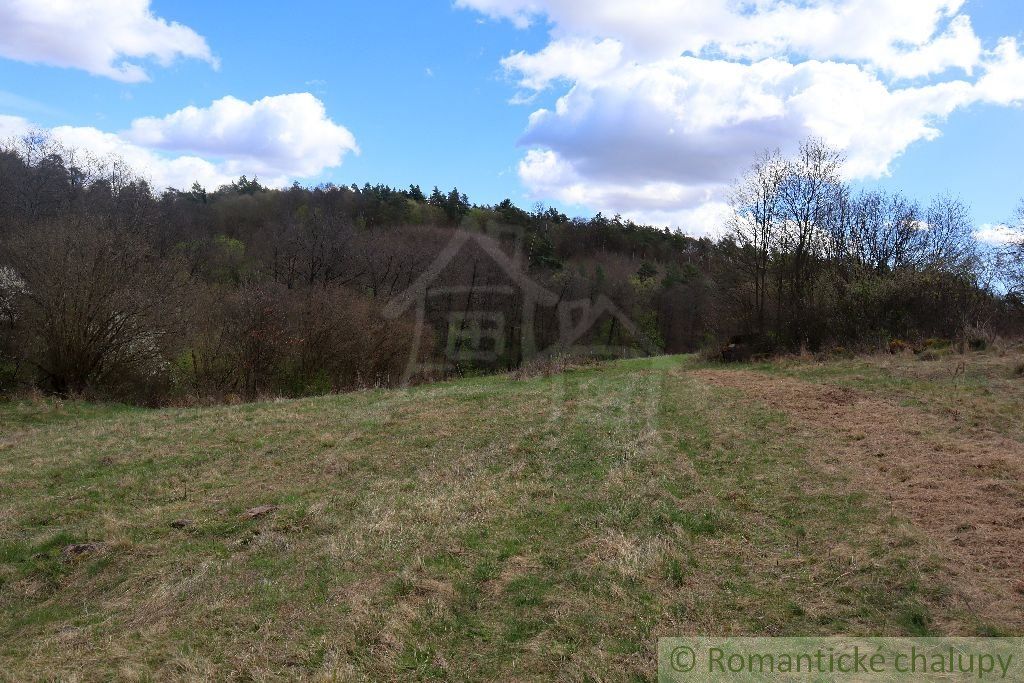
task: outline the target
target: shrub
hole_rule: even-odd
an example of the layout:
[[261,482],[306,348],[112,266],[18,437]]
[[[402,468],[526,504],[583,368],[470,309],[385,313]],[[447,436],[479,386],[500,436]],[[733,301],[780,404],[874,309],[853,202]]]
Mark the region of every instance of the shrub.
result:
[[235,291],[213,288],[207,292],[201,310],[206,311],[197,323],[190,351],[179,359],[178,367],[199,398],[220,398],[232,394],[251,399],[259,396],[324,394],[359,388],[397,385],[401,380],[412,355],[415,336],[412,322],[404,319],[390,320],[383,317],[377,300],[344,288],[292,290],[280,285],[248,284]]
[[716,362],[722,360],[722,345],[719,338],[711,334],[706,334],[703,339],[697,351],[698,357],[702,360],[708,362]]
[[27,366],[34,368],[34,380],[43,388],[59,394],[87,394],[152,403],[164,390],[171,378],[166,343],[180,309],[181,279],[174,261],[160,258],[140,238],[126,231],[110,229],[87,222],[55,222],[22,232],[8,247],[17,263],[22,292],[12,304],[19,322],[14,347]]
[[972,351],[979,352],[987,350],[993,345],[996,340],[997,336],[992,328],[987,325],[969,325],[965,327],[960,336],[964,346]]
[[775,352],[776,346],[774,340],[768,335],[751,334],[749,335],[740,335],[732,337],[727,345],[721,349],[721,359],[727,362],[746,362],[770,356]]

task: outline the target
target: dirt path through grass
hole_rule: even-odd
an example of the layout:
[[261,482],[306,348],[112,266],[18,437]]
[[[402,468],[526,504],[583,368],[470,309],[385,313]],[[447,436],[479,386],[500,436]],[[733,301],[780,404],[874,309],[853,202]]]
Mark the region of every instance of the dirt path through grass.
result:
[[845,388],[816,384],[745,370],[714,370],[695,372],[702,382],[741,391],[745,396],[789,415],[793,429],[813,446],[809,454],[827,471],[846,471],[863,486],[890,501],[896,513],[905,516],[933,540],[949,574],[959,608],[977,615],[980,620],[1019,631],[1024,622],[1024,445],[1003,437],[974,438],[955,433],[938,417]]

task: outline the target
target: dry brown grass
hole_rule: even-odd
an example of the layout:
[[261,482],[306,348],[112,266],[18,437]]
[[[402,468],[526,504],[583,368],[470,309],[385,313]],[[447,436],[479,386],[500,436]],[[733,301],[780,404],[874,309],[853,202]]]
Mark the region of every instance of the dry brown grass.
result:
[[970,352],[963,354],[948,350],[932,362],[921,362],[914,353],[884,354],[823,362],[810,362],[794,358],[784,359],[756,368],[773,375],[782,375],[859,390],[871,395],[923,410],[945,420],[949,429],[975,436],[1004,436],[1024,442],[1024,383],[1015,368],[1024,364],[1024,345],[1001,342],[990,351],[978,353]]
[[1024,444],[998,435],[972,436],[955,432],[948,423],[937,416],[845,388],[816,385],[807,382],[746,371],[707,370],[699,373],[700,378],[717,385],[738,389],[751,398],[774,406],[794,418],[793,427],[801,438],[816,444],[816,459],[828,470],[850,471],[860,485],[889,500],[896,511],[906,516],[932,540],[966,609],[975,610],[982,619],[1018,630],[1024,628],[1024,598],[1020,582],[1024,567]]

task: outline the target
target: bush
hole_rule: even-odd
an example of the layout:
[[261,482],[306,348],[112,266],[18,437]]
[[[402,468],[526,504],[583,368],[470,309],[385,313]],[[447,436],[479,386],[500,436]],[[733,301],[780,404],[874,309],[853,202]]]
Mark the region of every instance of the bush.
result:
[[889,353],[894,355],[898,355],[904,353],[909,347],[907,343],[902,340],[898,339],[893,339],[889,344]]
[[749,334],[734,336],[730,341],[721,351],[721,359],[726,362],[746,362],[770,356],[775,352],[776,344],[770,335]]
[[165,393],[171,378],[167,341],[181,307],[182,282],[174,261],[160,258],[136,235],[87,222],[55,222],[25,231],[10,242],[8,253],[18,265],[18,276],[24,285],[12,304],[17,320],[13,347],[25,366],[33,368],[33,381],[46,390],[63,395],[82,394],[152,403]]
[[344,288],[292,290],[280,285],[248,284],[233,292],[214,287],[206,293],[189,352],[180,357],[178,365],[187,383],[199,398],[220,398],[235,394],[250,399],[262,396],[294,396],[324,394],[352,389],[399,384],[413,353],[413,321],[384,319],[378,301]]

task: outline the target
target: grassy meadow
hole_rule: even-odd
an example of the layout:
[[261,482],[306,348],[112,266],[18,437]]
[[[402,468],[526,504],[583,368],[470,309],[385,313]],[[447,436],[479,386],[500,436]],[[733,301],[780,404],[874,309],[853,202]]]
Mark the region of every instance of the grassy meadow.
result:
[[0,403],[0,679],[308,679],[342,680],[654,680],[656,637],[679,635],[1024,635],[1018,532],[1024,512],[1024,352],[1004,350],[920,359],[911,355],[737,366],[708,365],[688,356],[605,363],[548,377],[493,376],[399,390],[233,406],[154,410],[38,399]]

